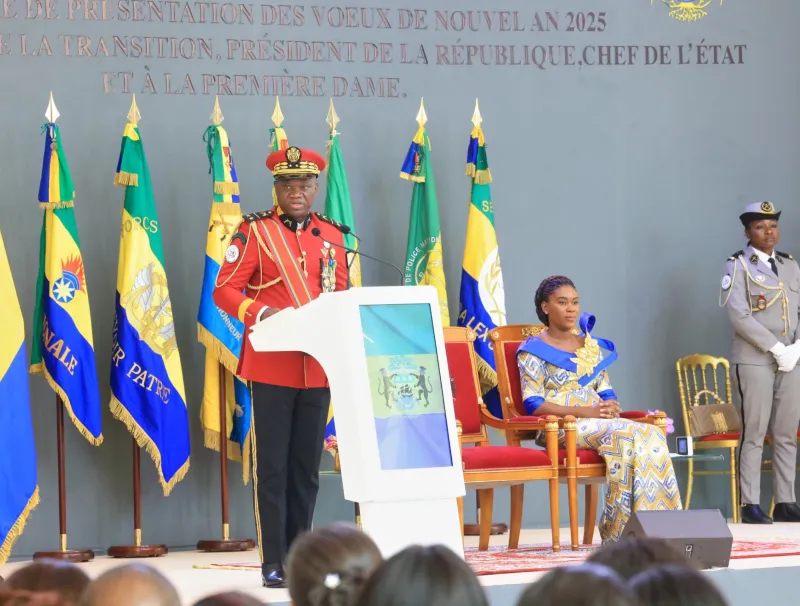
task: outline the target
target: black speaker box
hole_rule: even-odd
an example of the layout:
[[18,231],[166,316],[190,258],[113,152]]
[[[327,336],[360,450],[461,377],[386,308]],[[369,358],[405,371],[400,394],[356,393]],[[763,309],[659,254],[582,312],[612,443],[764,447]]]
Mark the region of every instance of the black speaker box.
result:
[[622,538],[658,538],[667,542],[699,568],[728,567],[732,550],[733,538],[726,521],[719,510],[686,510],[682,511],[634,511],[622,533]]

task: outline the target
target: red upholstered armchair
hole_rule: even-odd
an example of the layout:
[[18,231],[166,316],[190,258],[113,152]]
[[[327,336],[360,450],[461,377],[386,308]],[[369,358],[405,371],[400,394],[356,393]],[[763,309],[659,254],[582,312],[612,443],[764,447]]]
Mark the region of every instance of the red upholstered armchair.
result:
[[[511,446],[519,446],[522,440],[533,440],[534,434],[523,427],[532,417],[526,416],[521,394],[521,381],[516,358],[516,352],[521,343],[530,336],[536,336],[545,330],[544,325],[507,325],[492,330],[489,337],[493,341],[498,378],[498,388],[502,403],[504,418],[508,421],[506,433],[507,443]],[[593,540],[598,497],[598,485],[606,482],[606,465],[598,453],[592,450],[576,450],[574,460],[567,449],[559,449],[558,454],[560,479],[568,484],[571,544],[573,550],[578,550],[578,526],[577,483],[585,484],[584,544],[591,544]],[[625,411],[621,417],[666,427],[666,416],[663,412],[651,417],[641,411]],[[573,448],[575,443],[575,423],[565,423],[566,445]],[[576,409],[577,417],[580,409]]]
[[[491,446],[489,442],[486,425],[508,432],[508,423],[491,415],[482,403],[473,343],[477,335],[467,328],[445,327],[444,332],[448,365],[454,389],[454,407],[459,429],[459,439],[462,446],[462,460],[466,486],[477,489],[481,514],[480,519],[479,550],[488,550],[492,518],[494,488],[509,486],[511,491],[511,505],[508,549],[518,548],[522,519],[525,481],[546,480],[550,482],[549,491],[553,551],[560,550],[558,490],[558,419],[554,417],[529,417],[527,422],[518,426],[525,431],[546,431],[547,450],[531,449],[515,446]],[[459,501],[460,522],[463,533],[463,497]],[[475,446],[463,448],[464,443]]]

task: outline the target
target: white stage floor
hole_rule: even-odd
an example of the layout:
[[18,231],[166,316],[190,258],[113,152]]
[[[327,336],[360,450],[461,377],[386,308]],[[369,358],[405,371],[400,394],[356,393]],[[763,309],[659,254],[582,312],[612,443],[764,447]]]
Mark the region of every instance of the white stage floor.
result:
[[[257,550],[224,554],[209,554],[192,551],[175,551],[164,557],[138,560],[119,560],[100,555],[93,561],[81,565],[92,578],[111,568],[134,561],[145,563],[156,568],[169,578],[178,590],[185,604],[190,605],[199,599],[213,593],[235,590],[250,594],[272,604],[289,603],[289,596],[285,590],[267,590],[260,587],[260,574],[252,571],[194,569],[196,565],[254,562],[258,559]],[[729,525],[735,539],[779,539],[800,541],[800,524],[776,524],[769,526],[738,525]],[[800,566],[800,556],[782,556],[778,557],[732,560],[729,570],[768,569]],[[478,577],[484,586],[527,584],[542,576],[544,572],[489,575]],[[549,542],[550,532],[546,530],[523,530],[520,544],[545,543]],[[22,561],[0,566],[0,575],[7,578],[14,570],[27,564]],[[492,536],[492,545],[503,546],[507,540],[507,535]],[[477,545],[477,537],[467,537],[467,546]],[[566,527],[561,532],[562,541],[570,534]]]

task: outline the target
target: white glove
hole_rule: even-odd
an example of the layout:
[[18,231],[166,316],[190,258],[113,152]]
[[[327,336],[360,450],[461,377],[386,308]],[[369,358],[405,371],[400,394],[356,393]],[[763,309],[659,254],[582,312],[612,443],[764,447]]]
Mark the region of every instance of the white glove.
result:
[[778,342],[769,350],[775,358],[778,365],[779,371],[788,372],[794,368],[800,358],[800,350],[798,350],[796,357],[793,349],[795,344],[788,347],[782,343]]
[[794,343],[786,348],[786,352],[785,357],[787,357],[786,364],[783,364],[784,368],[779,362],[779,370],[786,372],[788,372],[794,369],[800,359],[800,341]]

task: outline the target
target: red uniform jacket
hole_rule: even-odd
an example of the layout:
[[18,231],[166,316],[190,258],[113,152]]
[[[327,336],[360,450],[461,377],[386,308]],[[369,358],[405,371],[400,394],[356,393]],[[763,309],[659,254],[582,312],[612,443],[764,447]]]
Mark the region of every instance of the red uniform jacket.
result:
[[[245,327],[237,374],[245,380],[296,388],[327,387],[328,383],[323,369],[315,359],[301,352],[255,352],[250,343],[249,334],[259,312],[265,307],[280,309],[297,306],[287,284],[273,252],[273,246],[291,262],[290,254],[297,262],[297,270],[291,275],[304,277],[311,299],[315,299],[326,290],[347,290],[348,276],[344,250],[326,245],[323,239],[343,245],[342,226],[318,213],[311,213],[304,223],[298,224],[277,209],[246,215],[232,239],[216,281],[213,299],[219,308],[243,322]],[[322,261],[331,258],[335,260],[334,277],[323,275]],[[312,234],[313,228],[319,228],[321,238]],[[323,289],[323,279],[329,285]],[[278,236],[270,239],[270,233]]]

